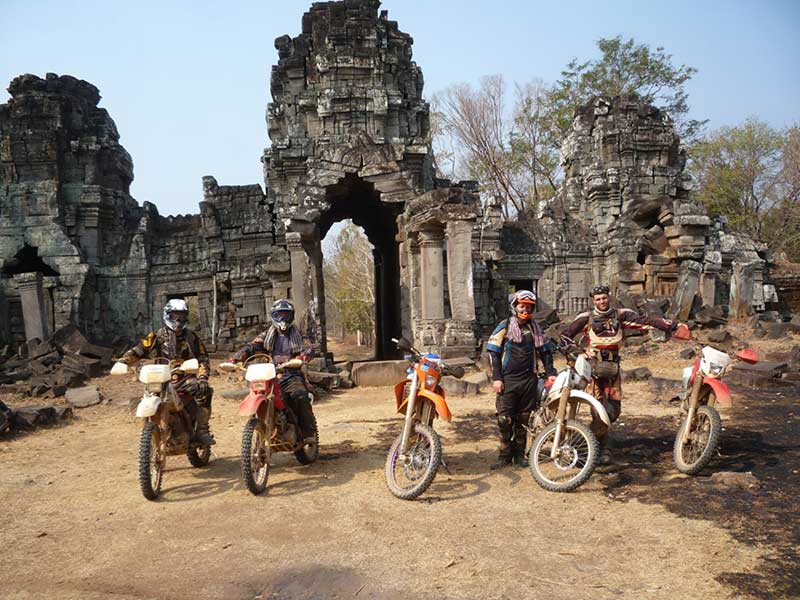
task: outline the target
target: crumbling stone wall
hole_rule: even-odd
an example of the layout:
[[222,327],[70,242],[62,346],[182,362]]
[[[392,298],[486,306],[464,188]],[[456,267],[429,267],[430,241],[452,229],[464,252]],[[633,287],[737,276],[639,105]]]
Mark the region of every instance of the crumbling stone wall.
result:
[[[507,224],[496,201],[480,197],[477,182],[451,182],[434,178],[428,106],[422,95],[423,73],[412,59],[412,41],[374,0],[314,3],[302,18],[301,34],[277,38],[278,63],[272,69],[268,114],[270,144],[262,158],[266,185],[220,186],[213,177],[204,177],[199,214],[164,218],[151,203],[140,205],[128,194],[134,168],[94,85],[68,76],[19,76],[10,85],[11,100],[0,107],[0,310],[9,317],[0,321],[0,342],[22,340],[71,322],[95,338],[134,337],[160,322],[160,309],[169,297],[182,296],[189,301],[195,326],[206,339],[230,347],[265,325],[272,300],[289,296],[295,301],[302,328],[322,334],[321,349],[325,350],[324,286],[321,241],[334,222],[349,218],[362,227],[375,249],[377,355],[388,356],[395,350],[388,338],[406,335],[420,348],[469,355],[508,312],[508,293],[523,286],[536,289],[541,305],[569,315],[589,307],[588,291],[598,282],[610,283],[616,295],[671,296],[673,316],[686,317],[699,296],[704,304],[730,306],[734,318],[776,306],[775,287],[768,279],[769,253],[751,240],[730,234],[691,199],[685,156],[669,116],[631,96],[595,98],[579,109],[561,151],[565,182],[557,197],[530,220]],[[798,288],[794,273],[785,276],[782,289]]]
[[105,109],[98,107],[100,96],[93,84],[70,77],[48,74],[45,80],[30,74],[17,77],[10,85],[11,100],[0,108],[0,307],[7,316],[0,327],[0,341],[20,342],[34,336],[42,338],[71,322],[96,339],[112,342],[117,338],[131,339],[160,324],[161,308],[169,297],[185,296],[193,308],[194,325],[203,336],[223,342],[251,333],[268,320],[268,309],[274,295],[286,296],[289,285],[289,264],[287,251],[275,246],[275,214],[260,185],[221,186],[211,177],[206,178],[199,215],[163,217],[150,202],[141,206],[128,194],[133,175],[132,159],[120,144],[116,127]]

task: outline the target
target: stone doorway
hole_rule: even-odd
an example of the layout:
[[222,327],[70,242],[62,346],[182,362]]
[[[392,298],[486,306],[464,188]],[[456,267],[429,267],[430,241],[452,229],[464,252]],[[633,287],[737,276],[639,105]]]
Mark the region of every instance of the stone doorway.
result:
[[[374,185],[351,173],[326,189],[326,203],[330,207],[318,220],[318,239],[322,240],[335,223],[349,219],[363,230],[373,249],[373,258],[375,297],[374,315],[375,319],[375,358],[379,360],[397,356],[397,349],[390,339],[401,337],[400,273],[397,217],[404,208],[403,203],[384,203]],[[314,291],[321,331],[325,331],[324,277],[321,273],[321,259],[320,268],[316,270]]]

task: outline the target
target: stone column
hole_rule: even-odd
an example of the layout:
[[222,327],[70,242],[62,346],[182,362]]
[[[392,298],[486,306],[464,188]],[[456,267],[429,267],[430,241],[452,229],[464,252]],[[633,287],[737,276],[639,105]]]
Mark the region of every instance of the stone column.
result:
[[691,260],[685,260],[681,265],[678,281],[672,303],[668,313],[669,318],[685,321],[689,318],[700,281],[702,266],[699,262]]
[[729,319],[734,320],[742,320],[747,318],[753,314],[754,280],[754,264],[734,262],[732,266],[732,274],[730,284],[729,309]]
[[449,296],[452,315],[454,319],[462,321],[473,321],[475,317],[475,308],[473,284],[472,243],[472,222],[463,220],[451,221],[447,224],[447,255]]
[[13,276],[14,283],[19,291],[22,307],[26,339],[38,338],[45,341],[51,334],[50,327],[47,321],[44,300],[42,273],[38,272],[22,273]]
[[290,259],[292,283],[292,299],[296,309],[295,322],[302,323],[308,312],[311,298],[310,273],[308,258],[302,244],[301,234],[294,232],[286,232],[286,238],[287,248],[290,254]]
[[420,283],[422,319],[444,319],[443,266],[443,233],[441,229],[428,229],[420,231],[421,265],[421,278]]

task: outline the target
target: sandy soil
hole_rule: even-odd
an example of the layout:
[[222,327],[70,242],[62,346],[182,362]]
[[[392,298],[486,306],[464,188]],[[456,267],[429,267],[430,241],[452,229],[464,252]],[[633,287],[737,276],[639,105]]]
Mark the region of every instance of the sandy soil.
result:
[[[237,413],[238,402],[216,395],[212,427],[218,442],[210,466],[194,470],[183,457],[169,457],[161,498],[149,503],[139,492],[136,472],[140,421],[131,415],[127,404],[140,393],[139,384],[107,377],[94,380],[110,403],[82,410],[66,425],[0,439],[0,543],[3,549],[0,598],[243,598],[662,598],[795,597],[798,593],[798,499],[800,456],[796,434],[800,413],[795,396],[778,391],[734,389],[737,406],[723,413],[724,428],[721,453],[703,475],[691,479],[675,472],[670,454],[679,414],[677,406],[653,394],[646,383],[626,383],[614,465],[599,468],[588,484],[571,494],[553,494],[538,488],[527,469],[487,470],[496,453],[493,395],[450,399],[453,423],[438,423],[450,472],[441,471],[428,492],[415,502],[398,501],[386,490],[382,471],[386,450],[400,429],[390,388],[363,388],[327,395],[316,407],[323,453],[317,463],[302,468],[289,453],[274,456],[267,493],[255,498],[241,482],[239,446],[243,420]],[[649,366],[655,375],[677,379],[686,361],[676,358],[681,346],[673,343],[658,350],[658,360],[627,351],[625,367]],[[720,470],[752,472],[762,483],[757,490],[718,485],[709,476]],[[217,390],[240,388],[241,383],[220,375],[211,381]]]

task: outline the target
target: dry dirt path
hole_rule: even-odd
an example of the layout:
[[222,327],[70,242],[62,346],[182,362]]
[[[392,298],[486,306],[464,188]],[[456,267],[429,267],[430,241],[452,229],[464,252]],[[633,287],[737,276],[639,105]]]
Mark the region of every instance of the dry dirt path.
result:
[[[136,461],[140,423],[125,408],[111,405],[82,410],[70,424],[0,441],[0,543],[3,549],[0,597],[17,599],[50,598],[265,598],[672,598],[789,597],[797,592],[797,470],[800,466],[796,441],[790,442],[798,423],[787,416],[797,400],[778,397],[764,402],[777,411],[750,422],[745,411],[724,414],[723,453],[706,476],[690,479],[676,474],[669,460],[678,409],[655,401],[645,384],[629,384],[619,430],[618,464],[600,469],[588,484],[569,496],[538,489],[527,470],[510,469],[490,474],[487,469],[495,454],[492,396],[451,399],[454,422],[439,426],[451,475],[442,471],[427,493],[414,503],[396,500],[385,488],[382,471],[385,452],[400,427],[389,388],[358,389],[332,395],[316,406],[323,454],[316,464],[302,468],[288,453],[274,457],[267,494],[252,497],[241,484],[239,446],[243,422],[237,413],[237,402],[216,396],[212,425],[217,441],[215,457],[206,469],[192,469],[184,457],[169,457],[161,499],[148,503],[138,491]],[[708,474],[720,469],[753,471],[763,482],[760,490],[729,489],[712,484]],[[95,380],[107,396],[122,401],[139,393],[138,383]],[[657,375],[676,377],[682,363],[671,349],[653,370]],[[217,377],[215,388],[240,387]],[[626,367],[647,364],[632,355]],[[782,436],[768,437],[775,427],[782,427]]]

